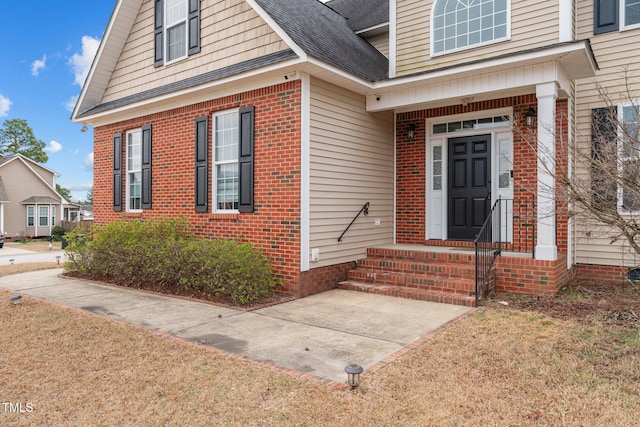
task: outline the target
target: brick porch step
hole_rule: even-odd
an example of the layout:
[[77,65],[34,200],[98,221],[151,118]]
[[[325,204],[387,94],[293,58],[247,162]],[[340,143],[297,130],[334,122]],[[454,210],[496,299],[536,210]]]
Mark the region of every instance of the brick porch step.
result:
[[460,251],[435,248],[422,247],[414,249],[403,247],[376,247],[367,249],[367,258],[357,261],[356,268],[348,272],[347,280],[338,284],[339,288],[407,298],[467,306],[475,306],[475,254],[465,250]]
[[410,288],[402,286],[383,285],[363,283],[351,281],[338,282],[338,288],[348,290],[364,292],[375,294],[406,298],[411,299],[471,307],[475,307],[475,297],[471,296],[421,288]]

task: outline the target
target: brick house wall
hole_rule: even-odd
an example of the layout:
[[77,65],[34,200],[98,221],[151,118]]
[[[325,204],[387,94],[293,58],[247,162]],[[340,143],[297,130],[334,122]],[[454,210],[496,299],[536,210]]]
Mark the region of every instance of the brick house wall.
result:
[[[300,266],[300,238],[301,106],[301,81],[292,81],[281,84],[229,96],[95,128],[94,133],[95,180],[94,187],[94,216],[96,224],[104,224],[120,218],[186,217],[197,235],[210,238],[229,238],[252,242],[256,246],[262,248],[273,264],[275,272],[284,280],[286,292],[298,293],[301,279]],[[254,177],[254,197],[255,209],[253,213],[221,214],[212,213],[212,161],[209,166],[209,208],[207,213],[196,213],[195,208],[195,118],[209,116],[216,112],[250,106],[255,106]],[[152,207],[141,212],[114,212],[113,207],[113,155],[112,140],[114,133],[135,129],[152,124]],[[126,142],[123,136],[122,164],[126,165]],[[209,120],[209,147],[212,147],[211,128],[213,123]],[[122,188],[126,188],[125,171],[123,171]],[[210,150],[209,158],[214,159]]]
[[[480,102],[470,103],[466,106],[458,105],[401,113],[397,115],[396,135],[397,177],[396,201],[397,209],[396,239],[398,244],[424,244],[426,225],[426,138],[425,119],[509,107],[513,108],[514,121],[513,144],[514,172],[514,198],[517,202],[530,202],[537,192],[537,161],[535,150],[536,134],[524,126],[523,119],[530,107],[537,108],[537,100],[535,94],[510,97]],[[557,159],[566,159],[568,145],[561,139],[566,137],[568,131],[567,108],[567,100],[558,100],[556,107],[557,129],[559,141],[557,145]],[[558,208],[557,217],[557,244],[559,253],[567,253],[567,213],[566,204],[561,203]],[[529,230],[514,223],[514,242],[526,240]],[[413,141],[408,139],[406,130],[409,123],[418,124]],[[559,200],[564,200],[558,188]]]

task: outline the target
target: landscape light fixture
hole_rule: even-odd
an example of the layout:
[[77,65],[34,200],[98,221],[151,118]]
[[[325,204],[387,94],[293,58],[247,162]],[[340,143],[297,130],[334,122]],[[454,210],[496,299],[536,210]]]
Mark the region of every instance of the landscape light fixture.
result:
[[525,123],[527,127],[531,127],[535,124],[536,118],[536,112],[534,108],[530,107],[528,111],[525,116]]
[[409,123],[407,127],[407,136],[409,140],[414,140],[415,136],[415,132],[417,127],[417,125],[413,123]]
[[363,371],[363,368],[357,364],[353,363],[346,366],[344,370],[347,374],[347,384],[353,389],[357,388],[360,383],[360,375]]

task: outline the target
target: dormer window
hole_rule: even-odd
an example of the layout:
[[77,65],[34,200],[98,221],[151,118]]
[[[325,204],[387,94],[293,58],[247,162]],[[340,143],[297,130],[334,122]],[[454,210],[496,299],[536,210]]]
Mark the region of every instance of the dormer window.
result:
[[154,35],[154,66],[159,67],[177,61],[200,51],[200,0],[155,0]]
[[432,55],[436,55],[453,52],[508,39],[510,34],[510,0],[437,0],[434,4],[432,11],[431,49]]

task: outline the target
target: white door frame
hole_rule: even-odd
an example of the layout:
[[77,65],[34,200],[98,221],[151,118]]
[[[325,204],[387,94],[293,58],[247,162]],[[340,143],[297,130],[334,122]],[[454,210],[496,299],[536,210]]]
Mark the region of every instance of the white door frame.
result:
[[[454,137],[491,134],[491,206],[500,197],[504,199],[513,199],[513,179],[510,175],[508,188],[499,188],[500,144],[506,144],[510,149],[511,157],[510,161],[513,162],[513,135],[511,129],[513,114],[513,108],[503,108],[501,109],[485,110],[455,115],[430,118],[425,121],[426,137],[426,151],[425,162],[426,180],[425,233],[426,239],[447,240],[447,214],[448,196],[447,192],[448,160],[448,140]],[[461,129],[451,132],[433,133],[433,126],[437,124],[461,122],[494,117],[506,117],[511,119],[506,122],[486,126],[481,125],[467,130]],[[512,240],[512,228],[505,225],[503,233],[508,242]],[[508,159],[502,158],[503,169]],[[512,212],[508,212],[508,218],[512,218]]]

